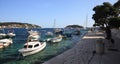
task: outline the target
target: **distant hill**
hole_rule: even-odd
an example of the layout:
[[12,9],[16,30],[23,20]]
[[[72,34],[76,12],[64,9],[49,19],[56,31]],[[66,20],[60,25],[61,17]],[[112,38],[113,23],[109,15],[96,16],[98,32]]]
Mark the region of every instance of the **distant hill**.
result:
[[69,25],[64,28],[83,28],[83,26],[77,25]]
[[15,22],[0,22],[0,28],[41,28],[41,26],[36,25],[27,23]]

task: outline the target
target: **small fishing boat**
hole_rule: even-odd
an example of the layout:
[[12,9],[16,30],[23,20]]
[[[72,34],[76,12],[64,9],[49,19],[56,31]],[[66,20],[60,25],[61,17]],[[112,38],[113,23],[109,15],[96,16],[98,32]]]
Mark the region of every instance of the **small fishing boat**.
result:
[[54,43],[62,41],[62,36],[60,34],[59,36],[52,38],[49,40],[50,42]]
[[31,34],[33,35],[29,35],[28,38],[30,38],[32,40],[39,40],[40,36],[38,35]]
[[0,49],[3,48],[7,47],[14,42],[12,42],[12,39],[11,39],[1,39],[0,42]]
[[35,34],[39,34],[38,31],[32,30],[28,30],[28,32],[30,35]]
[[63,36],[67,38],[72,37],[72,35],[73,29],[71,29],[65,28],[63,32]]
[[41,51],[42,50],[46,47],[46,42],[41,42],[35,41],[37,42],[28,42],[24,44],[24,48],[17,50],[21,53],[22,53],[23,56],[26,56],[34,54]]
[[62,34],[63,32],[61,28],[55,28],[54,31],[55,34]]
[[54,37],[56,38],[52,38],[50,41],[54,43],[56,42],[60,42],[62,39],[63,38]]
[[44,41],[40,41],[40,42],[37,40],[31,39],[29,40],[28,38],[28,42],[24,44],[24,48],[18,50],[21,54],[22,52],[22,56],[26,56],[34,54],[39,52],[45,48],[46,46],[46,42]]
[[34,40],[39,40],[40,36],[39,32],[37,31],[30,30],[28,33],[29,33],[29,34],[28,38]]
[[48,32],[44,35],[49,36],[53,36],[53,33],[52,32]]
[[9,30],[11,31],[8,31],[7,35],[8,37],[12,37],[16,36],[16,35],[13,30]]

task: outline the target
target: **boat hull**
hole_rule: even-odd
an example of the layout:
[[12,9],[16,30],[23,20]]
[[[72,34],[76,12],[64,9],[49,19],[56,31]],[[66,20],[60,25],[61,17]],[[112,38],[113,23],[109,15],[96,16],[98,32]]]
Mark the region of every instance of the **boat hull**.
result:
[[9,37],[13,37],[17,35],[16,34],[10,33],[6,35]]
[[30,50],[26,49],[20,49],[19,52],[22,53],[22,56],[26,56],[34,54],[39,52],[45,48],[46,46],[46,42],[44,42],[41,46],[35,49],[30,49],[32,50],[28,49]]
[[59,42],[63,39],[61,38],[57,38],[55,39],[51,39],[51,42],[55,43],[58,42]]
[[[13,43],[11,39],[1,39],[0,42],[0,49],[3,48],[7,47],[11,44]],[[3,42],[4,42],[4,43],[3,44]]]

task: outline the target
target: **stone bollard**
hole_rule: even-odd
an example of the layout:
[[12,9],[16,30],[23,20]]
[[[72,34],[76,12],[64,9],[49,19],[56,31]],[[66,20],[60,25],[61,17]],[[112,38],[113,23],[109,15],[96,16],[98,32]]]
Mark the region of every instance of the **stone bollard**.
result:
[[101,38],[97,40],[96,45],[96,53],[99,54],[103,54],[104,52],[104,47],[103,38],[102,40]]

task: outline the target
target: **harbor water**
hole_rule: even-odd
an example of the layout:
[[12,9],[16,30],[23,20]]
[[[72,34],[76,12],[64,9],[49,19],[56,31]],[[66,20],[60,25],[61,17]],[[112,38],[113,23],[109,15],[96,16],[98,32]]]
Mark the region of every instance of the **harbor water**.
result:
[[[28,34],[27,29],[23,28],[15,28],[13,29],[16,35],[13,39],[13,45],[12,43],[9,47],[2,49],[0,49],[0,64],[40,64],[58,55],[71,48],[77,43],[78,43],[81,38],[87,31],[85,30],[80,30],[81,34],[82,35],[75,35],[70,38],[64,39],[60,42],[58,43],[50,44],[52,43],[47,43],[47,45],[44,50],[40,51],[40,52],[29,56],[23,57],[22,57],[18,51],[19,49],[23,48],[24,43],[28,42],[27,41]],[[38,29],[34,29],[32,30],[37,30],[40,34],[42,40],[44,40],[48,38],[50,37],[46,37],[45,34],[46,32],[51,31],[52,33],[53,29],[54,28],[36,28]],[[7,29],[6,27],[5,32],[6,33],[8,32],[6,31],[11,29],[9,28]]]

